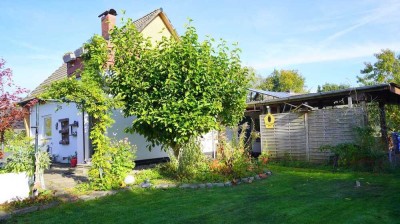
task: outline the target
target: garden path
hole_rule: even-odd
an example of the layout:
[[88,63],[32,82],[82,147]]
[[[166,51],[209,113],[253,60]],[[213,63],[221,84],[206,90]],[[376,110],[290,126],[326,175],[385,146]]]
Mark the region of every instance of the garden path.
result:
[[69,164],[64,164],[56,163],[51,165],[51,168],[45,171],[44,177],[46,186],[46,188],[55,192],[55,196],[57,196],[63,199],[70,201],[76,199],[71,193],[72,190],[77,184],[88,181],[87,175],[87,171],[86,167],[77,167],[73,168],[69,167]]

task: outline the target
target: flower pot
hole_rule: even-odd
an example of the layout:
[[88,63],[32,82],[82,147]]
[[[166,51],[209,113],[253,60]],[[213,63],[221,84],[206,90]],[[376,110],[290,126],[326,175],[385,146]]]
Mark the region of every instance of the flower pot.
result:
[[74,157],[72,159],[71,157],[70,164],[71,167],[76,167],[77,165],[77,159],[78,158]]

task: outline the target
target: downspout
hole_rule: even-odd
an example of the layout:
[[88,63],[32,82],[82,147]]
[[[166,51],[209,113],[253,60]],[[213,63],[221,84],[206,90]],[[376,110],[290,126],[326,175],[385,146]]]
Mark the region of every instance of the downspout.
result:
[[38,150],[38,137],[39,121],[39,109],[38,104],[40,103],[38,103],[35,105],[36,109],[36,121],[34,122],[36,122],[35,126],[36,124],[35,131],[35,154]]
[[216,151],[215,147],[216,149],[215,144],[215,130],[213,130],[212,133],[212,145],[213,155],[213,159],[216,159]]
[[82,109],[82,127],[83,143],[83,160],[85,164],[86,160],[86,156],[85,149],[86,151],[85,143],[86,145],[85,138],[85,122],[84,124],[85,119],[84,104],[83,102]]

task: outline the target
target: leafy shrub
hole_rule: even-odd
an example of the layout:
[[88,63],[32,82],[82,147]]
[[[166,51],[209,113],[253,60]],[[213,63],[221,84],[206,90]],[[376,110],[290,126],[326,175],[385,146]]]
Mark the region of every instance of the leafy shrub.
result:
[[189,180],[196,179],[203,172],[205,167],[207,167],[206,163],[206,159],[204,155],[201,150],[200,144],[198,140],[193,137],[188,143],[184,144],[180,150],[178,158],[176,158],[171,152],[169,156],[170,158],[170,162],[163,164],[161,167],[162,172],[170,176],[174,176],[180,180]]
[[329,151],[333,153],[338,159],[338,165],[341,166],[364,170],[373,170],[382,169],[383,163],[386,153],[383,149],[381,142],[375,138],[373,129],[369,127],[358,127],[354,129],[356,133],[355,143],[343,143],[335,145],[336,146],[328,145],[323,146],[319,149],[322,151]]
[[[170,162],[164,164],[160,166],[160,170],[164,175],[176,178],[182,181],[187,181],[206,182],[231,180],[234,178],[238,178],[262,172],[265,167],[256,160],[251,158],[250,147],[253,141],[258,137],[258,133],[252,130],[249,139],[246,139],[246,132],[249,126],[245,124],[240,127],[240,133],[238,136],[234,134],[232,140],[228,140],[225,134],[225,131],[221,131],[219,135],[219,143],[217,147],[217,159],[209,159],[205,157],[201,150],[199,142],[193,139],[182,147],[179,154],[179,158],[177,158],[171,154],[170,157]],[[238,133],[238,129],[234,129],[232,133]]]
[[6,152],[11,151],[16,148],[19,147],[24,147],[27,145],[31,145],[31,141],[32,139],[26,136],[26,131],[16,132],[13,130],[7,130],[5,133],[4,139],[5,139],[4,143],[5,147],[4,149]]
[[[251,158],[250,147],[255,139],[258,137],[258,133],[253,130],[251,130],[250,138],[246,139],[246,132],[248,129],[248,124],[246,123],[239,127],[240,129],[240,135],[233,134],[232,138],[233,139],[229,141],[224,133],[225,132],[220,132],[218,148],[217,153],[217,160],[219,164],[217,166],[215,160],[213,166],[217,168],[216,171],[221,173],[232,178],[237,178],[245,176],[253,173],[254,162]],[[233,129],[233,133],[237,133],[237,129]]]
[[91,183],[91,187],[95,190],[103,190],[116,189],[124,186],[124,179],[135,166],[134,160],[136,157],[136,146],[131,144],[126,139],[118,141],[111,141],[110,146],[104,146],[104,151],[106,152],[104,156],[105,162],[102,167],[106,167],[108,169],[103,169],[97,166],[92,166],[89,172],[89,178]]
[[35,169],[35,159],[34,146],[30,144],[26,144],[22,145],[22,144],[17,146],[13,145],[8,147],[8,149],[12,151],[12,154],[7,158],[7,162],[5,166],[5,169],[9,172],[13,172],[17,173],[22,172],[26,172],[28,176],[33,176]]

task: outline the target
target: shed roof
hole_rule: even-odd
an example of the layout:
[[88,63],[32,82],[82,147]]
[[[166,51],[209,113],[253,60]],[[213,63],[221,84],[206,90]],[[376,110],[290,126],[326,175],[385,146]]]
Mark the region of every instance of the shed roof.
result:
[[263,90],[261,90],[249,88],[248,90],[252,92],[254,92],[264,95],[266,95],[278,98],[289,97],[293,95],[294,95],[294,94],[287,92],[278,92]]
[[347,97],[351,96],[353,100],[360,101],[365,101],[370,102],[372,101],[383,102],[391,104],[400,104],[400,86],[394,83],[387,83],[383,84],[378,84],[369,86],[357,87],[339,90],[318,93],[314,93],[295,95],[290,96],[276,99],[273,99],[255,102],[249,102],[248,105],[278,105],[287,103],[294,104],[301,104],[306,103],[311,106],[315,107],[330,106],[334,105],[335,101],[343,100],[347,101]]

